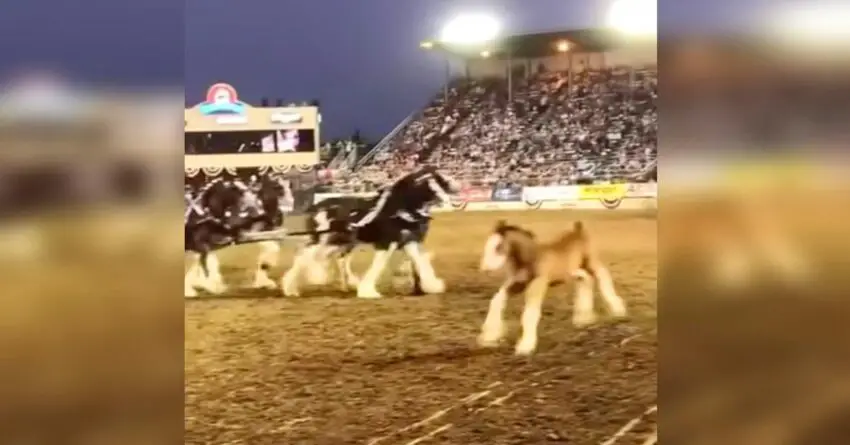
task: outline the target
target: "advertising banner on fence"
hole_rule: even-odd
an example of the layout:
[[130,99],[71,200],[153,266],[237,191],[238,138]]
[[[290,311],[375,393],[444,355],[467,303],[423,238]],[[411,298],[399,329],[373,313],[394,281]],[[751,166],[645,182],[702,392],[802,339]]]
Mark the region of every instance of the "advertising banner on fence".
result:
[[591,185],[579,186],[578,195],[579,200],[611,200],[624,198],[629,189],[629,184],[599,184],[597,185]]
[[573,201],[579,198],[578,186],[539,186],[537,187],[524,187],[522,191],[522,200],[528,203],[538,203],[546,201]]
[[628,190],[626,194],[626,198],[655,198],[658,196],[657,183],[651,182],[649,183],[639,183],[629,184]]
[[600,201],[605,208],[614,209],[619,208],[629,189],[629,184],[600,184],[596,185],[589,185],[581,186],[579,190],[579,201]]
[[477,202],[490,201],[492,193],[492,190],[488,187],[466,187],[458,193],[458,198],[466,202]]
[[455,209],[462,210],[470,203],[475,203],[488,202],[491,200],[492,190],[488,187],[465,187],[453,198],[452,205]]
[[505,186],[503,187],[498,187],[494,188],[493,193],[492,200],[499,202],[508,202],[521,201],[522,199],[523,188],[520,186]]

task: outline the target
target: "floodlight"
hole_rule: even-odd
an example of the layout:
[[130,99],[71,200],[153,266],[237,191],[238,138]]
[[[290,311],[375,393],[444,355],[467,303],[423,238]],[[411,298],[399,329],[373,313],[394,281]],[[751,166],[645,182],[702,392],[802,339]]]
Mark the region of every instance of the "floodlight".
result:
[[631,35],[644,36],[657,35],[657,0],[616,0],[611,6],[608,12],[608,25],[613,28],[623,33]]
[[432,49],[434,45],[433,42],[429,41],[424,41],[420,43],[420,47],[424,49]]
[[498,35],[501,29],[499,22],[494,18],[490,16],[481,14],[468,14],[456,17],[448,22],[441,30],[439,40],[445,43],[454,44],[476,44],[488,42],[494,40]]
[[850,18],[850,8],[840,2],[832,4],[820,4],[816,5],[804,4],[790,5],[776,11],[774,23],[776,29],[792,38],[827,40],[827,39],[847,41],[850,36],[850,29],[846,26]]
[[480,52],[480,56],[483,58],[487,58],[490,57],[491,53],[490,51],[485,51],[487,50]]
[[557,51],[562,52],[566,52],[568,51],[570,46],[568,41],[562,40],[557,43],[556,47]]

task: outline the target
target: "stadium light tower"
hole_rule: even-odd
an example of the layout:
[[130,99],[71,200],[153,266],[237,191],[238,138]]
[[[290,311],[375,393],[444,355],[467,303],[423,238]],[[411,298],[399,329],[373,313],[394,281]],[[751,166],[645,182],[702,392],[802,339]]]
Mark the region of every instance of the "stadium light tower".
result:
[[657,0],[615,0],[608,11],[607,22],[610,27],[626,35],[637,37],[653,37],[657,36]]
[[[435,41],[425,41],[420,43],[421,48],[429,50],[438,46],[444,49],[453,47],[464,50],[464,52],[476,52],[483,58],[491,57],[491,51],[488,45],[499,37],[501,30],[501,24],[495,17],[485,14],[471,13],[456,16],[447,22],[440,31],[435,45]],[[448,101],[449,84],[451,80],[451,70],[448,57],[444,52],[445,71],[444,100]]]
[[501,26],[498,20],[491,16],[483,14],[463,14],[452,19],[444,25],[439,35],[439,39],[442,43],[450,45],[479,45],[489,43],[497,38],[501,30]]
[[816,5],[801,3],[778,7],[771,17],[768,26],[785,46],[802,48],[807,52],[822,50],[831,51],[838,49],[845,50],[850,44],[850,29],[847,25],[850,18],[850,7],[844,2],[834,2],[824,4],[820,3]]

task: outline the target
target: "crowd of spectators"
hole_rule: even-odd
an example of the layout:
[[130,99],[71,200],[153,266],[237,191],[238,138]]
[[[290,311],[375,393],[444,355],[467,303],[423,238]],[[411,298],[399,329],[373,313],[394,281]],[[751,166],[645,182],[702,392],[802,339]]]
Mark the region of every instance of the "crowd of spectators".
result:
[[330,162],[339,155],[347,155],[354,151],[362,152],[367,148],[368,143],[358,138],[348,138],[346,139],[338,139],[322,144],[320,148],[320,158],[322,162],[326,164]]
[[500,183],[549,185],[608,181],[641,180],[654,167],[657,150],[657,71],[654,67],[637,70],[621,67],[602,70],[586,70],[578,72],[543,72],[527,78],[514,79],[510,95],[505,79],[463,81],[452,85],[446,101],[442,94],[404,128],[378,153],[354,171],[336,171],[334,177],[334,188],[340,190],[362,190],[376,187],[422,164],[434,164],[468,184],[489,185]]

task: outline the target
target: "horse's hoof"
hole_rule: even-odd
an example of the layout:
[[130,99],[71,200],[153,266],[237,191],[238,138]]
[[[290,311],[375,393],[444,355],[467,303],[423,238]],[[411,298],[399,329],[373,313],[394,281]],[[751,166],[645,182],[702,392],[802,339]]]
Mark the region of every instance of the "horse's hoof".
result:
[[439,294],[444,293],[446,289],[445,283],[442,279],[436,278],[432,281],[422,282],[422,289],[425,293],[432,294]]
[[589,326],[597,322],[597,315],[592,312],[588,313],[578,313],[573,316],[572,322],[574,326],[580,328]]
[[517,344],[515,348],[515,355],[520,356],[529,356],[535,352],[536,348],[536,341],[533,340],[521,339]]
[[501,338],[498,337],[494,337],[490,335],[486,335],[482,333],[477,338],[477,343],[480,347],[487,348],[493,348],[498,347],[501,342]]
[[300,297],[300,291],[297,286],[294,286],[290,284],[284,283],[281,287],[281,292],[284,297]]
[[357,297],[363,299],[379,299],[383,297],[374,287],[370,288],[364,287],[358,287]]
[[277,284],[272,280],[267,278],[265,279],[258,279],[253,282],[252,287],[256,289],[273,289],[277,288]]

